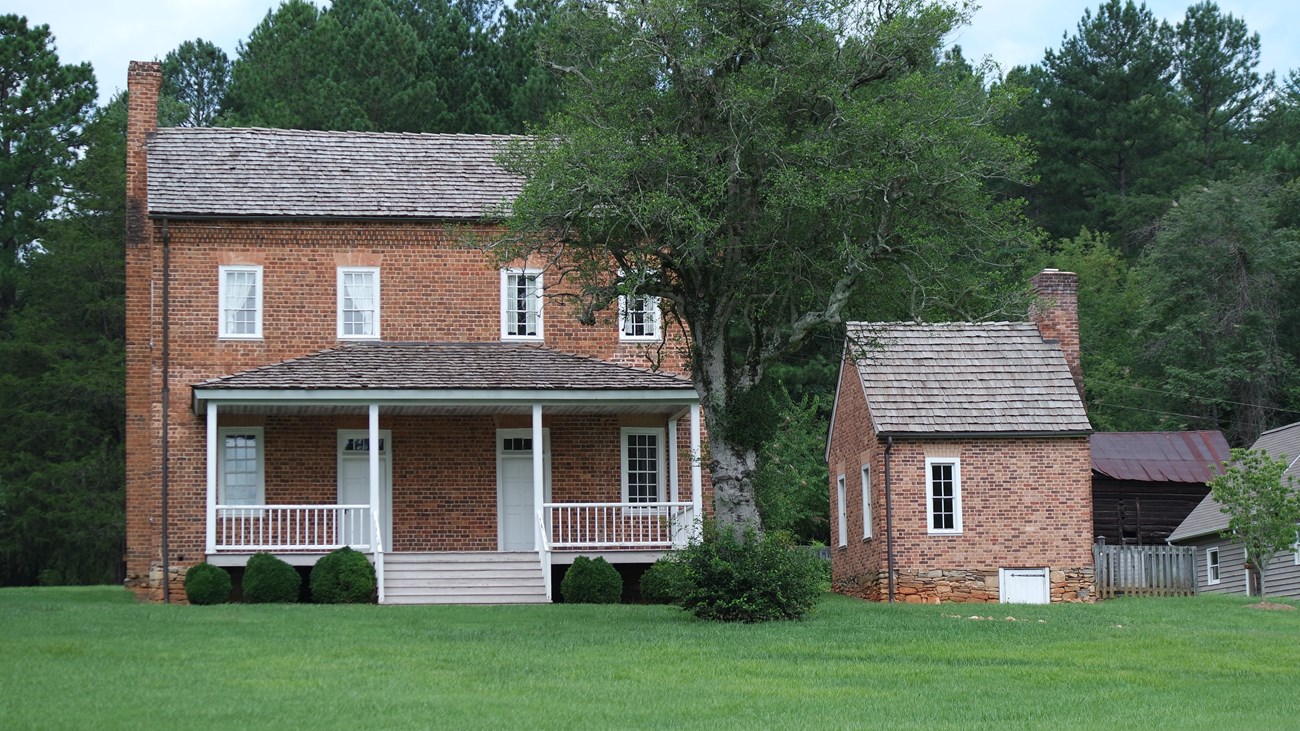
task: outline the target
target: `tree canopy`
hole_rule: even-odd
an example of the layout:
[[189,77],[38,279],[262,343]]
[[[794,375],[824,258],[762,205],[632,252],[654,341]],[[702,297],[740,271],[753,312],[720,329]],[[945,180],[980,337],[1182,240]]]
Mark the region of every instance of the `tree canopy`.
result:
[[941,62],[944,37],[966,16],[948,3],[906,2],[640,0],[577,6],[553,19],[541,46],[543,61],[559,72],[566,105],[536,142],[517,145],[505,161],[528,180],[496,249],[505,260],[527,255],[580,283],[579,314],[608,305],[619,292],[655,295],[688,333],[691,370],[710,426],[710,462],[718,515],[725,523],[757,522],[751,479],[762,432],[766,367],[802,344],[816,328],[841,322],[846,304],[876,276],[894,277],[899,268],[952,258],[960,250],[975,259],[1028,238],[1014,205],[993,202],[986,181],[1020,176],[1027,161],[1018,145],[995,128],[1013,98],[988,91],[964,63]]

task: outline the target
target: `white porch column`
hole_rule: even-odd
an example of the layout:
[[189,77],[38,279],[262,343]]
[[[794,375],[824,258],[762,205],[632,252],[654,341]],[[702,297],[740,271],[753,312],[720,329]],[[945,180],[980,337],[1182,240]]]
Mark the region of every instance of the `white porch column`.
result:
[[369,473],[368,473],[372,530],[376,535],[372,535],[371,550],[377,553],[382,536],[377,535],[377,529],[383,524],[381,513],[380,494],[380,463],[379,408],[378,404],[373,403],[368,406],[368,461]]
[[692,404],[690,408],[690,442],[691,464],[691,480],[693,511],[697,526],[703,526],[700,522],[704,516],[702,505],[703,498],[702,494],[701,413],[699,404]]
[[669,459],[669,485],[671,502],[680,502],[679,477],[679,462],[677,436],[678,418],[670,418],[668,423],[667,444]]
[[[206,406],[206,550],[208,554],[215,553],[216,546],[217,462],[218,448],[218,408],[216,402],[209,400]],[[263,444],[257,446],[263,449]]]
[[535,550],[541,551],[543,547],[543,538],[541,521],[536,518],[537,515],[544,515],[543,505],[544,499],[544,448],[542,420],[542,404],[532,404],[532,464],[534,515]]

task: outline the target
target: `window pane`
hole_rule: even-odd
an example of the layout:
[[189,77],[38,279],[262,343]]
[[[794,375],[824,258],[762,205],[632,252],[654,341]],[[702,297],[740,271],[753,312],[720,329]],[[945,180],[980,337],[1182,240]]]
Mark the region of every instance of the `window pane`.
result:
[[659,487],[659,455],[658,434],[626,434],[625,452],[629,502],[659,502]]
[[258,503],[259,474],[258,469],[257,439],[255,434],[226,434],[223,444],[223,473],[224,503],[230,505],[249,505]]
[[375,324],[377,307],[375,271],[344,271],[342,275],[343,290],[341,294],[342,304],[343,335],[351,336],[372,336],[376,334]]
[[507,299],[506,304],[507,334],[517,336],[536,336],[538,332],[538,318],[540,299],[540,293],[538,289],[538,276],[534,274],[511,273],[507,275]]
[[623,334],[627,337],[657,337],[658,299],[648,296],[624,297],[623,326]]
[[222,335],[257,335],[258,303],[257,271],[253,270],[225,270],[224,275],[224,299],[222,303]]

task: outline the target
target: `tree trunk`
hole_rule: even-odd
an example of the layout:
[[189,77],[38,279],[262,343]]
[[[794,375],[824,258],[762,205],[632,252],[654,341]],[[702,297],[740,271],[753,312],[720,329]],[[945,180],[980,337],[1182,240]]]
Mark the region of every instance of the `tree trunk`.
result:
[[714,510],[719,525],[742,531],[746,525],[762,532],[761,518],[756,505],[752,479],[757,467],[757,455],[754,449],[738,448],[712,436],[709,445],[709,462],[714,490]]

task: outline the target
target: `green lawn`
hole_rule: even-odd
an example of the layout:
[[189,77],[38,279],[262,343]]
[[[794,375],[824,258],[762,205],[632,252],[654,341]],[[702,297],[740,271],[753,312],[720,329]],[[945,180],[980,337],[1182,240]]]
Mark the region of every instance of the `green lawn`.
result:
[[[706,624],[672,608],[639,606],[425,607],[231,605],[215,607],[143,605],[114,588],[0,589],[0,728],[324,728],[371,729],[442,727],[541,728],[1010,728],[1293,729],[1300,725],[1300,612],[1258,611],[1233,598],[1114,600],[1103,604],[1047,607],[874,605],[831,595],[807,622],[741,626]],[[976,613],[997,621],[969,620]]]

